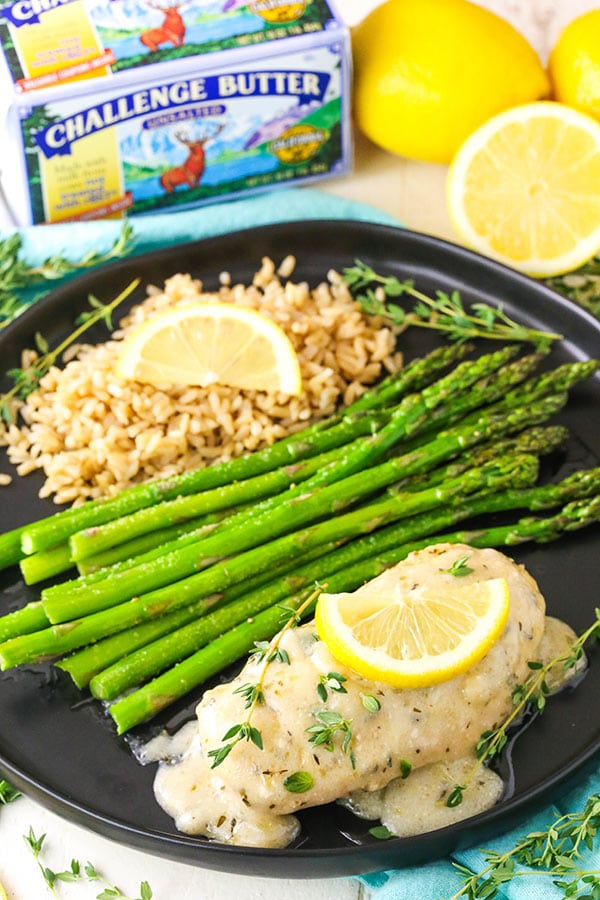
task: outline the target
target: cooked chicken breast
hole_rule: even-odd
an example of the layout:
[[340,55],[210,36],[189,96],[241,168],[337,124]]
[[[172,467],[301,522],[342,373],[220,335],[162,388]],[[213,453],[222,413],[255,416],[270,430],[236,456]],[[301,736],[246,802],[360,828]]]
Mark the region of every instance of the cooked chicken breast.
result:
[[[545,602],[535,582],[524,568],[494,549],[480,550],[458,544],[441,544],[413,553],[393,570],[408,587],[427,584],[431,591],[456,577],[448,572],[454,562],[467,554],[473,573],[461,577],[461,583],[504,577],[510,590],[510,614],[502,635],[478,664],[462,675],[428,688],[399,690],[383,683],[367,681],[335,661],[310,624],[286,632],[282,644],[291,662],[270,662],[264,685],[264,702],[255,707],[251,724],[262,733],[263,750],[246,740],[237,743],[219,767],[211,768],[210,751],[222,746],[228,729],[247,718],[243,697],[234,691],[242,685],[257,682],[261,665],[250,660],[235,680],[206,693],[197,708],[198,727],[188,751],[177,764],[160,766],[155,785],[157,800],[175,818],[178,829],[232,843],[262,846],[284,846],[294,838],[299,825],[292,814],[302,808],[328,803],[358,791],[378,791],[398,776],[407,760],[413,768],[470,757],[481,733],[499,724],[512,709],[511,690],[528,676],[528,661],[536,658],[544,630]],[[351,738],[344,750],[342,732],[333,734],[333,749],[311,743],[307,731],[322,708],[337,712],[351,724]],[[332,671],[345,676],[344,693],[329,690],[325,703],[316,690],[320,679]],[[308,773],[313,786],[301,794],[288,790],[285,779],[297,772]],[[365,693],[378,699],[379,709],[368,709],[362,701]]]

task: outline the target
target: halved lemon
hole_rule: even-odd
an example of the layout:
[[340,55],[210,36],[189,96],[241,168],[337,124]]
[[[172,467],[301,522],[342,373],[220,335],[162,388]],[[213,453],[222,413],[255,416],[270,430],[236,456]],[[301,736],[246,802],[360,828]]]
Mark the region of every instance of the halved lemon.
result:
[[368,584],[352,593],[321,594],[316,607],[316,631],[335,658],[365,678],[388,683],[398,688],[421,688],[448,680],[468,670],[486,654],[503,631],[509,613],[509,589],[505,579],[499,578],[465,584],[458,582],[445,588],[429,589],[425,586],[408,591],[390,569],[376,579],[377,591]]
[[0,885],[0,900],[8,900],[6,891],[1,882]]
[[535,277],[548,277],[576,269],[600,251],[600,122],[560,103],[541,101],[516,107],[493,117],[469,136],[455,155],[448,172],[447,199],[449,214],[460,237],[470,247]]
[[206,387],[217,383],[243,389],[252,389],[298,395],[303,391],[300,367],[293,345],[283,330],[272,320],[251,308],[215,302],[176,307],[151,317],[124,339],[116,370],[120,377],[162,387],[173,385],[193,385]]

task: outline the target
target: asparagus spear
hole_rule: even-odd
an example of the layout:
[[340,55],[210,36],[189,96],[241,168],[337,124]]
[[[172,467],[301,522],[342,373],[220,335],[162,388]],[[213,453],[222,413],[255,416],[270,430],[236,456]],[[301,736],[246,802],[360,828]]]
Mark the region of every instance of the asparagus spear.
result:
[[[172,527],[181,533],[185,532],[185,522],[199,534],[204,527],[218,523],[228,514],[255,501],[281,492],[290,485],[303,482],[340,456],[338,447],[321,454],[248,479],[206,491],[161,502],[128,515],[75,533],[66,543],[34,553],[21,560],[20,567],[26,583],[31,584],[72,568],[75,560],[78,564],[104,551],[118,546],[120,554],[129,552],[126,545],[147,534]],[[348,445],[349,452],[364,439],[359,438]]]
[[[81,575],[86,576],[85,581],[80,577],[76,583],[94,583],[114,573],[144,562],[148,562],[171,551],[193,543],[201,535],[194,530],[201,524],[200,520],[192,520],[188,523],[162,529],[124,543],[110,551],[89,558],[78,566]],[[454,477],[471,467],[479,465],[511,451],[517,453],[531,453],[540,456],[550,454],[561,446],[567,438],[568,430],[562,426],[552,426],[544,428],[531,428],[512,438],[486,444],[473,452],[468,451],[446,466],[438,467],[433,473],[404,479],[398,486],[421,487],[442,481],[447,477]],[[104,571],[98,571],[104,564]]]
[[[383,455],[406,434],[412,433],[426,421],[428,411],[447,400],[454,392],[464,390],[481,378],[494,371],[515,355],[518,348],[511,346],[486,354],[473,361],[460,363],[450,373],[424,388],[422,393],[408,394],[391,415],[389,422],[377,432],[379,421],[377,417],[388,416],[383,412],[368,415],[360,412],[350,417],[346,416],[339,424],[305,438],[302,448],[302,455],[309,456],[315,454],[314,442],[327,443],[320,450],[336,447],[352,438],[375,431],[350,453],[341,456],[337,462],[323,468],[313,476],[311,483],[325,483],[330,480],[334,472],[338,478],[364,467]],[[29,553],[47,546],[55,546],[62,539],[63,535],[41,546],[36,536],[43,524],[39,523],[31,526],[23,532],[21,541],[24,552]],[[207,470],[177,476],[178,493],[191,493],[190,480],[198,490],[199,473],[214,471],[212,467]],[[269,469],[277,468],[273,463],[276,446],[285,453],[283,462],[290,462],[289,451],[295,444],[287,439],[270,448],[271,458]],[[156,494],[158,482],[138,486],[136,497],[144,487]],[[332,432],[336,434],[345,427],[343,442],[338,439],[331,443]],[[173,497],[172,486],[168,486],[168,496],[154,497],[153,502]],[[136,489],[130,488],[119,496],[131,497]],[[206,474],[203,480],[205,489],[211,485]],[[222,466],[233,467],[235,460]],[[348,426],[353,426],[354,431],[348,434]],[[311,452],[307,452],[307,446],[312,443]]]
[[[172,631],[188,619],[188,606],[181,611],[170,613],[132,629],[117,633],[87,646],[56,662],[57,666],[70,674],[77,687],[81,688],[86,687],[92,677],[119,660],[127,654]],[[222,591],[213,593],[214,603],[212,609],[218,608],[285,577],[286,581],[295,582],[295,576],[290,573],[336,548],[339,543],[334,541],[324,545],[316,547],[311,551],[286,560],[265,572],[253,573],[243,580]],[[199,602],[194,604],[194,613],[191,619],[196,619],[206,611],[202,597]],[[33,630],[39,630],[51,624],[46,620]],[[15,636],[20,632],[16,631],[8,637]]]
[[[162,710],[253,649],[256,641],[269,640],[281,625],[281,611],[276,603],[255,618],[256,629],[247,628],[245,623],[238,625],[152,681],[111,705],[109,711],[117,726],[118,733],[122,734],[139,724],[150,719]],[[564,531],[577,530],[600,520],[600,497],[596,496],[590,500],[571,503],[554,516],[542,519],[525,518],[513,524],[475,531],[462,531],[443,535],[399,547],[383,559],[369,560],[367,565],[360,563],[352,573],[349,569],[338,578],[331,578],[327,589],[333,592],[355,589],[344,585],[359,584],[405,558],[411,551],[420,549],[434,542],[465,543],[477,547],[496,547],[529,541],[544,542],[556,539]],[[306,590],[296,596],[287,599],[286,605],[293,609],[298,607],[308,594]]]
[[415,489],[440,483],[449,478],[455,477],[468,468],[481,465],[509,452],[534,454],[540,456],[548,455],[560,448],[565,442],[568,436],[568,429],[560,425],[543,427],[538,426],[526,429],[517,435],[500,440],[488,442],[465,452],[445,465],[423,475],[410,477],[399,483],[398,488],[408,487]]
[[16,637],[0,645],[0,666],[4,669],[20,664],[54,657],[182,607],[202,597],[208,597],[247,577],[247,573],[263,571],[300,551],[375,529],[395,519],[408,517],[473,493],[500,490],[509,484],[531,484],[537,476],[537,459],[530,456],[512,456],[506,459],[471,470],[453,481],[421,492],[403,494],[383,499],[376,510],[374,504],[365,512],[359,509],[327,519],[302,530],[288,534],[212,566],[187,578],[137,597],[119,605],[30,634]]
[[49,621],[43,609],[41,601],[34,601],[12,612],[6,614],[0,618],[0,643],[17,636],[34,632],[49,626]]
[[[99,669],[90,686],[93,694],[100,699],[111,700],[128,689],[144,681],[191,653],[226,630],[268,606],[320,581],[330,582],[334,574],[355,567],[357,563],[374,558],[393,562],[398,547],[429,535],[424,544],[431,541],[431,536],[463,520],[486,513],[526,508],[539,510],[558,506],[575,498],[581,499],[600,494],[600,468],[577,473],[556,484],[509,490],[473,497],[460,503],[418,515],[378,530],[369,535],[353,539],[340,548],[331,550],[297,568],[294,572],[278,577],[255,589],[244,593],[242,600],[228,605],[199,621],[194,621],[172,633],[166,630],[163,637],[145,645],[129,641],[127,631],[105,640],[119,642],[120,658],[105,655],[106,669]],[[89,653],[89,648],[74,655],[75,665],[56,664],[73,674],[78,672],[77,656]],[[95,664],[101,665],[101,643],[95,646]]]
[[28,586],[56,576],[72,568],[73,564],[70,548],[66,541],[55,546],[22,558],[19,565],[23,579]]
[[[166,499],[212,488],[261,473],[332,448],[371,431],[368,410],[375,406],[379,387],[375,385],[366,401],[359,400],[344,411],[331,417],[328,423],[318,422],[292,435],[258,451],[232,460],[182,474],[133,486],[122,491],[114,497],[93,501],[56,513],[37,522],[0,535],[0,566],[4,567],[20,561],[21,556],[62,543],[74,532]],[[418,390],[440,372],[465,355],[465,349],[445,345],[422,358],[417,358],[398,373],[381,383],[385,392],[389,391],[389,381],[398,378],[393,392],[396,399],[410,390]],[[384,393],[384,406],[388,401],[391,393]]]
[[542,421],[562,407],[566,401],[566,394],[549,397],[496,417],[493,411],[483,411],[475,423],[468,428],[457,428],[441,434],[437,439],[424,447],[371,468],[367,479],[361,471],[333,484],[309,490],[306,483],[303,491],[289,491],[278,505],[259,516],[241,514],[232,517],[227,526],[198,542],[144,564],[133,567],[97,584],[77,584],[77,580],[50,587],[42,592],[44,608],[51,622],[56,623],[106,608],[120,601],[168,584],[197,572],[218,559],[250,548],[329,514],[334,513],[408,475],[430,470],[434,466],[482,440],[520,430],[527,425]]
[[[197,532],[207,524],[218,521],[232,511],[224,511],[221,513],[208,516],[201,516],[183,523],[172,525],[124,543],[101,554],[94,555],[76,567],[81,575],[90,575],[98,569],[126,560],[130,560],[190,532]],[[31,585],[50,578],[67,571],[74,566],[68,541],[54,547],[38,551],[22,558],[19,565],[25,583]]]
[[[340,459],[339,451],[336,449],[303,462],[207,492],[179,498],[143,509],[127,517],[115,519],[105,524],[78,532],[71,536],[70,542],[72,557],[79,563],[95,553],[121,544],[125,541],[153,530],[163,523],[168,524],[212,510],[235,506],[263,497],[276,495],[292,484],[305,481],[314,475],[318,476],[308,485],[324,482],[328,464]],[[488,375],[476,383],[474,390],[466,392],[450,404],[452,408],[458,404],[463,409],[469,410],[503,396],[510,385],[523,381],[539,361],[539,355],[531,355],[503,368],[492,377]],[[418,395],[410,395],[405,405],[413,416],[415,410],[429,409],[432,402],[437,405],[444,394],[444,382],[453,386],[459,381],[463,384],[463,375],[455,371]],[[510,353],[489,355],[485,360],[485,368],[514,355],[516,348],[510,347]],[[361,438],[346,448],[361,455],[366,446]],[[402,405],[393,415],[394,422],[404,415]],[[473,364],[467,363],[462,366],[462,372],[471,372]],[[417,411],[417,427],[421,419]],[[434,394],[433,402],[429,394]]]

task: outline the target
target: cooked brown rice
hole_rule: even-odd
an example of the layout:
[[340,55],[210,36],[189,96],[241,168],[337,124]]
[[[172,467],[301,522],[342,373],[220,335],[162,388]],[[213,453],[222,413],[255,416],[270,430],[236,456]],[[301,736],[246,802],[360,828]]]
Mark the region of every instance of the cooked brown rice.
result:
[[[222,273],[218,292],[204,293],[202,283],[183,273],[168,278],[163,289],[149,287],[147,300],[133,309],[109,341],[98,345],[79,345],[62,368],[53,367],[20,410],[21,423],[9,426],[0,438],[20,476],[42,468],[46,477],[40,496],[53,496],[56,503],[77,502],[114,493],[129,484],[231,458],[272,442],[333,411],[340,402],[350,403],[385,371],[396,371],[401,365],[394,332],[377,318],[364,316],[338,274],[330,271],[327,280],[311,290],[307,284],[288,281],[296,263],[294,257],[286,257],[277,270],[273,261],[265,258],[251,285],[232,284],[228,273]],[[160,389],[144,384],[123,381],[113,374],[122,336],[151,314],[166,307],[201,301],[227,302],[253,307],[277,322],[291,339],[299,358],[304,392],[300,397],[241,390],[217,385],[206,388],[185,386]]]

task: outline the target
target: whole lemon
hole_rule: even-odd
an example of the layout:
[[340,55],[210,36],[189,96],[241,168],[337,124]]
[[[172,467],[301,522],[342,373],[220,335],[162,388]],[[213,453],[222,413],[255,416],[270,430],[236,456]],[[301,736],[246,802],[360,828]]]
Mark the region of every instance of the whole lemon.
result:
[[555,99],[568,105],[576,107],[600,120],[600,9],[595,9],[578,17],[565,27],[550,55],[549,62],[549,72]]
[[357,126],[376,144],[395,153],[420,160],[447,163],[468,135],[491,116],[507,108],[548,96],[549,81],[536,52],[508,22],[467,0],[387,0],[357,25],[352,34],[354,70],[354,113]]

